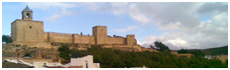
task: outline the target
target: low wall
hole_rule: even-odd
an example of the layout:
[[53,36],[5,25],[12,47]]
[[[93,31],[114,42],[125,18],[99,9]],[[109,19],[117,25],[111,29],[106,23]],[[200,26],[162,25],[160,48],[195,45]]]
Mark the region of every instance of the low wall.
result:
[[53,33],[53,37],[50,37],[54,39],[51,39],[54,41],[52,42],[56,42],[69,43],[73,43],[73,39],[72,34],[68,34],[60,33]]
[[59,33],[55,33],[51,32],[53,33],[45,33],[44,36],[44,41],[53,42],[68,43],[73,43],[88,44],[95,44],[95,40],[94,36],[84,35],[70,34]]
[[119,37],[107,37],[107,39],[106,43],[109,44],[125,44],[125,40],[126,42],[125,38]]
[[87,44],[95,44],[95,40],[94,36],[82,35],[76,35],[76,33],[73,37],[74,39],[74,43]]

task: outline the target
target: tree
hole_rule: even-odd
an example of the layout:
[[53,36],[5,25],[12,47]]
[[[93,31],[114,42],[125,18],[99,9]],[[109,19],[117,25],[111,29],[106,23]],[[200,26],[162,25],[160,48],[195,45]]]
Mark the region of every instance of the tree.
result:
[[152,45],[150,45],[150,49],[151,48],[155,50],[157,50],[157,48],[156,48]]
[[59,53],[60,52],[59,56],[64,59],[66,60],[70,60],[70,51],[68,46],[64,45],[62,45],[62,46],[58,48]]
[[[112,68],[137,67],[142,67],[144,64],[146,67],[153,68],[194,68],[210,68],[210,67],[214,68],[219,67],[219,68],[223,67],[227,68],[228,67],[226,63],[224,64],[219,60],[211,60],[200,57],[191,56],[191,58],[188,58],[184,56],[178,57],[179,56],[169,54],[152,52],[148,51],[139,52],[129,51],[123,51],[116,49],[107,48],[103,48],[99,45],[92,45],[91,48],[86,49],[88,50],[72,50],[71,48],[71,54],[74,56],[82,57],[83,56],[89,55],[93,55],[93,58],[94,62],[99,63],[101,68]],[[154,47],[156,46],[151,46]]]
[[199,50],[191,50],[190,52],[195,55],[198,56],[205,56],[205,53],[203,51]]
[[156,41],[154,43],[156,48],[160,51],[166,53],[170,53],[171,50],[168,48],[169,47],[160,42]]
[[200,56],[205,56],[205,53],[203,51],[199,50],[188,50],[182,49],[178,51],[179,54],[188,53],[195,54],[193,55]]
[[2,42],[10,43],[13,42],[12,38],[8,35],[2,35]]
[[177,52],[181,54],[188,53],[192,53],[190,51],[185,49],[182,49]]

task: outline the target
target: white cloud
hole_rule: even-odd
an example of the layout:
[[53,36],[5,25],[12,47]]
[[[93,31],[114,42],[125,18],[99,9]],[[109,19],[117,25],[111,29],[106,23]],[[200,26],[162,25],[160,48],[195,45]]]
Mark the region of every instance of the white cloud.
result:
[[37,9],[41,9],[45,10],[53,8],[59,9],[63,9],[76,7],[76,4],[72,3],[68,3],[56,2],[28,2],[26,3],[29,7]]
[[44,10],[48,12],[52,12],[51,16],[44,18],[47,19],[49,21],[54,21],[64,16],[68,16],[79,13],[80,12],[78,12],[75,10],[67,10],[70,9],[78,7],[77,4],[73,3],[56,2],[28,2],[26,3],[30,8],[35,9],[40,9]]
[[[141,45],[147,47],[155,41],[161,41],[167,45],[172,49],[179,49],[183,48],[188,49],[200,49],[217,47],[227,45],[228,38],[227,15],[228,15],[227,10],[227,3],[110,3],[112,4],[110,8],[111,12],[115,15],[121,15],[126,14],[130,16],[133,20],[139,23],[143,26],[147,24],[153,24],[158,26],[158,28],[169,31],[169,32],[163,35],[157,36],[153,35],[146,37],[144,42],[137,42]],[[128,27],[125,29],[118,29],[115,31],[122,32],[126,32],[134,30],[137,27]],[[206,21],[200,19],[201,16],[205,17],[209,17],[210,19]],[[208,15],[206,14],[210,14],[209,16],[205,16],[203,15]]]
[[167,30],[176,30],[180,28],[181,24],[180,22],[171,22],[169,23],[163,27],[159,27],[160,29]]
[[64,10],[60,12],[51,16],[46,18],[46,19],[50,21],[54,21],[64,16],[69,16],[74,14],[75,15],[80,13],[82,12],[76,11],[68,11]]
[[[168,33],[161,35],[157,35],[159,36],[153,35],[147,36],[143,42],[139,42],[140,45],[147,47],[155,41],[161,41],[167,45],[172,49],[179,49],[183,48],[192,49],[200,49],[216,47],[220,46],[227,45],[228,37],[228,10],[227,8],[228,4],[226,3],[161,3],[157,2],[151,3],[142,2],[140,3],[53,3],[55,4],[47,3],[41,4],[35,5],[38,3],[29,3],[29,5],[34,7],[35,8],[47,9],[54,8],[61,8],[59,11],[61,10],[61,14],[55,14],[52,16],[48,18],[51,20],[55,20],[62,17],[64,15],[69,15],[76,14],[72,11],[67,11],[66,8],[82,8],[85,10],[87,10],[95,12],[108,12],[116,16],[119,15],[127,15],[132,19],[138,23],[141,23],[134,26],[127,26],[127,28],[123,29],[116,29],[115,31],[124,33],[130,31],[137,29],[139,25],[144,26],[148,26],[145,24],[152,24],[157,25],[157,27],[161,30],[166,30],[169,32]],[[211,18],[207,20],[201,20],[200,18],[201,16]]]
[[142,42],[139,42],[138,44],[144,47],[149,47],[152,43],[153,45],[153,41],[146,41]]
[[139,22],[142,23],[143,26],[144,24],[149,23],[150,20],[145,16],[143,15],[130,14],[130,15],[133,19],[134,20]]
[[[149,47],[150,44],[153,44],[154,41],[161,41],[167,45],[172,49],[179,49],[183,48],[194,49],[200,49],[216,47],[227,45],[228,37],[227,16],[227,4],[225,3],[136,3],[135,6],[132,6],[133,10],[135,13],[135,15],[148,15],[150,21],[148,22],[157,25],[161,29],[163,29],[169,31],[169,32],[163,35],[157,36],[153,35],[146,37],[146,38],[144,42],[140,42],[142,46]],[[210,14],[210,16],[206,16],[204,17],[209,17],[210,19],[206,21],[200,20],[200,16],[202,16],[206,14]],[[134,13],[132,12],[127,12],[130,13]]]
[[161,36],[156,36],[154,35],[146,37],[144,42],[141,42],[140,46],[141,45],[145,47],[149,47],[149,45],[154,45],[155,40],[156,41],[159,41],[167,45],[167,47],[168,45],[170,49],[177,50],[183,48],[196,48],[195,46],[191,47],[187,47],[191,45],[191,44],[187,41],[192,39],[193,38],[189,37],[189,35],[179,32],[173,32],[171,33],[167,33]]
[[127,13],[127,11],[128,7],[126,7],[130,4],[123,2],[113,2],[115,3],[111,3],[112,14],[113,13],[115,15],[120,15],[126,13]]
[[175,46],[186,46],[187,43],[188,42],[179,38],[174,39],[176,40],[170,40],[166,41],[174,45]]
[[125,29],[115,29],[115,31],[123,33],[125,33],[129,31],[131,31],[139,27],[135,26],[127,26],[127,28]]
[[51,21],[54,21],[62,16],[59,15],[57,14],[52,16],[51,16],[48,18],[47,19]]
[[140,13],[138,9],[136,7],[136,3],[127,3],[121,2],[123,3],[119,3],[115,2],[117,3],[111,3],[111,9],[112,11],[111,12],[115,15],[120,15],[127,14],[135,21],[136,21],[142,25],[144,25],[150,22],[150,19],[145,15]]

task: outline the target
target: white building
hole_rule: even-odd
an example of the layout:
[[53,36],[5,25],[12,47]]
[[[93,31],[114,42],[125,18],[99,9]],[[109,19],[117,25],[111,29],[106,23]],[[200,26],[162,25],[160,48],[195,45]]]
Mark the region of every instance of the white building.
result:
[[57,67],[72,68],[100,68],[100,63],[93,63],[93,56],[92,55],[88,55],[80,58],[72,58],[70,59],[70,63],[63,65],[58,64],[54,63],[50,64],[51,63],[46,63],[46,66],[44,67],[53,68]]
[[71,58],[70,66],[83,66],[83,68],[100,68],[100,64],[98,63],[93,63],[93,56],[91,55],[87,55],[87,56],[79,58]]
[[[25,64],[30,66],[34,66],[34,68],[100,68],[100,63],[93,63],[93,57],[92,55],[88,55],[80,58],[71,58],[70,63],[68,63],[64,65],[58,62],[54,62],[42,61],[33,61],[32,65],[31,63],[29,63],[25,62],[21,60],[20,61],[19,59],[20,63]],[[9,62],[17,63],[17,60],[13,60],[7,59],[5,60]]]
[[208,59],[219,58],[219,55],[205,55],[205,58]]

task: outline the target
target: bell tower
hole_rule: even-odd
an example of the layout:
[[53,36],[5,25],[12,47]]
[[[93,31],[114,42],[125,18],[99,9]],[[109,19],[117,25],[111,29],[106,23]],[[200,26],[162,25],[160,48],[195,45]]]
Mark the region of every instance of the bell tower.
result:
[[[17,19],[11,23],[11,35],[14,42],[15,43],[20,44],[33,43],[39,43],[44,41],[44,32],[43,21],[36,21],[32,20],[33,15],[33,11],[28,8],[30,7],[26,6],[26,8],[21,12],[22,14],[22,19]],[[31,44],[26,44],[29,45]],[[35,44],[33,45],[36,46]]]
[[29,9],[29,7],[27,5],[26,7],[22,12],[22,20],[32,20],[33,18],[33,11]]

